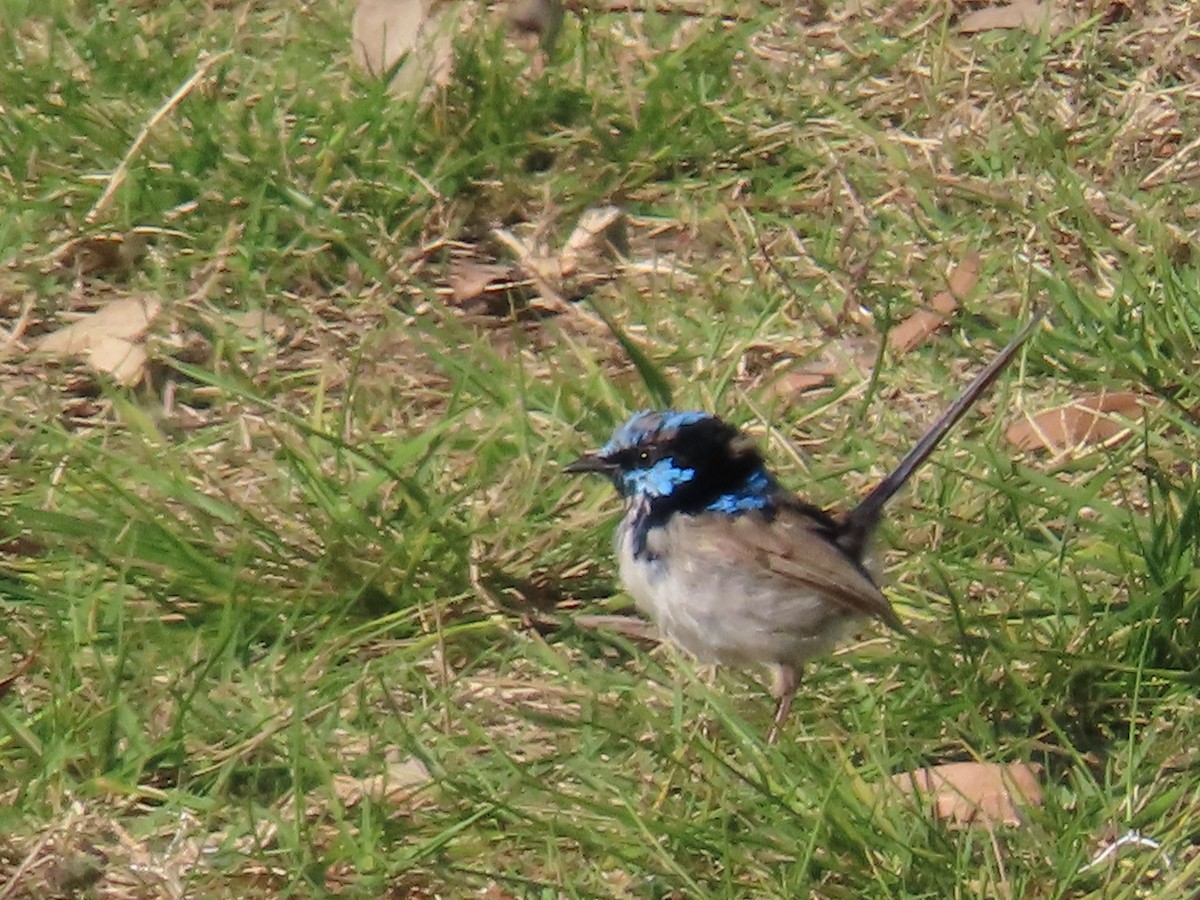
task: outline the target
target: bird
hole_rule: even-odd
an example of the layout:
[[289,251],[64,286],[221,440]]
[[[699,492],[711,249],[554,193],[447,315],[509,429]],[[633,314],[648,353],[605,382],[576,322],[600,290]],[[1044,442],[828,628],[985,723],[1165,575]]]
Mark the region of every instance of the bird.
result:
[[871,542],[886,506],[954,426],[1003,371],[1046,314],[1044,308],[1035,314],[932,424],[898,465],[850,511],[839,516],[804,500],[780,485],[751,436],[715,415],[695,410],[642,410],[617,427],[606,444],[562,467],[565,473],[596,473],[608,477],[625,504],[614,536],[620,581],[639,609],[655,622],[661,635],[702,663],[743,667],[765,666],[773,673],[774,719],[766,739],[775,743],[791,709],[805,662],[831,651],[855,620],[876,618],[901,634],[909,634],[867,564]]

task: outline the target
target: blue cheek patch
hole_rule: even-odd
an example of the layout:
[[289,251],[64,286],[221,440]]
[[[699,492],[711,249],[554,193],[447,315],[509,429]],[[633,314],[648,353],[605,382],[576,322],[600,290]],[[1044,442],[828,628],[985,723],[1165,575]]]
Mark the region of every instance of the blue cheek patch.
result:
[[691,468],[682,468],[675,465],[671,459],[662,459],[649,468],[637,469],[625,473],[623,477],[626,490],[628,494],[652,497],[665,497],[670,495],[677,486],[692,480],[695,476],[695,470]]

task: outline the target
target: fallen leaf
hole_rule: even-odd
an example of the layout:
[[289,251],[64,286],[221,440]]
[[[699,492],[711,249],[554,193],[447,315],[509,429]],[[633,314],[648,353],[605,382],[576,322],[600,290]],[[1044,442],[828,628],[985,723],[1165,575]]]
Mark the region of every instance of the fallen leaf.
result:
[[569,276],[579,268],[581,259],[589,254],[611,260],[616,257],[627,257],[629,253],[628,221],[623,211],[614,205],[587,209],[580,217],[576,226],[566,241],[560,254],[559,267],[562,276]]
[[510,0],[507,6],[506,17],[512,30],[519,35],[525,35],[535,38],[538,44],[546,54],[552,55],[563,23],[564,15],[562,0]]
[[771,389],[774,394],[784,399],[793,398],[803,393],[827,386],[833,382],[836,373],[833,366],[818,364],[785,373],[774,382]]
[[483,900],[515,900],[517,896],[504,890],[495,882],[491,882],[478,896]]
[[260,341],[269,337],[278,340],[287,335],[287,322],[283,317],[263,310],[251,310],[242,312],[232,312],[227,315],[228,320],[248,339]]
[[46,547],[38,541],[23,535],[17,535],[4,540],[0,540],[0,555],[19,557],[33,557],[40,556],[46,552]]
[[92,369],[110,376],[119,384],[125,386],[134,386],[140,381],[146,365],[147,355],[144,346],[128,341],[123,338],[108,335],[99,337],[90,347],[86,354],[87,362]]
[[869,373],[876,364],[879,352],[879,342],[871,335],[847,336],[828,342],[821,352],[819,366],[828,367],[835,377],[843,375],[858,377]]
[[932,801],[931,809],[935,817],[959,825],[981,825],[986,827],[997,824],[1017,825],[1021,823],[1019,807],[1041,807],[1043,800],[1039,780],[1041,767],[1022,763],[1004,765],[975,762],[959,762],[927,767],[893,776],[892,781],[903,793],[916,793]]
[[958,31],[963,34],[970,34],[993,30],[1025,29],[1036,34],[1040,34],[1051,18],[1052,4],[1039,2],[1035,0],[1018,0],[1018,2],[1001,6],[991,6],[972,11],[961,17],[958,24]]
[[111,376],[120,384],[130,386],[140,381],[145,369],[146,353],[140,341],[163,306],[155,298],[124,298],[113,301],[95,312],[82,316],[74,322],[42,337],[33,346],[41,352],[60,356],[83,355],[93,369]]
[[1132,423],[1142,417],[1145,405],[1152,399],[1138,393],[1125,391],[1109,393],[1105,392],[1077,399],[1063,406],[1045,410],[1035,415],[1026,415],[1007,429],[1005,438],[1021,450],[1044,449],[1059,453],[1071,447],[1117,442],[1129,436]]
[[1113,0],[1108,6],[1098,24],[1107,27],[1127,21],[1132,18],[1134,11],[1134,0]]
[[975,287],[982,269],[981,257],[975,253],[968,253],[948,276],[948,290],[939,292],[930,301],[931,309],[922,309],[917,311],[888,334],[889,347],[894,353],[901,354],[907,353],[925,341],[939,328],[945,325],[950,315],[957,309],[959,301],[963,300]]
[[333,780],[334,791],[345,807],[354,806],[365,797],[375,802],[396,806],[407,802],[417,790],[431,781],[431,776],[426,766],[418,758],[410,757],[402,761],[389,763],[384,774],[362,778],[345,775],[334,775]]
[[668,280],[677,285],[684,283],[691,283],[698,280],[698,276],[667,256],[658,255],[644,259],[632,260],[621,265],[619,270],[624,274],[632,276],[645,276]]
[[492,228],[491,235],[515,256],[519,265],[530,277],[556,283],[562,280],[561,266],[558,258],[547,252],[545,247],[539,242],[531,238],[523,238],[505,228]]
[[491,232],[492,236],[516,256],[520,270],[530,279],[537,293],[541,307],[554,313],[568,315],[575,321],[595,331],[612,331],[611,326],[598,316],[585,310],[579,305],[567,301],[562,292],[563,278],[561,258],[544,256],[536,242],[523,240],[505,228],[494,228]]
[[647,640],[657,642],[661,639],[657,627],[643,619],[633,616],[602,614],[584,614],[575,616],[573,620],[578,627],[594,630],[607,630],[637,640]]
[[133,233],[128,236],[115,234],[80,237],[67,242],[54,251],[53,258],[58,266],[80,276],[92,276],[129,271],[145,254],[147,245],[145,234]]
[[452,294],[452,300],[457,305],[462,306],[483,296],[493,285],[510,283],[514,277],[511,267],[503,265],[465,260],[451,262],[448,281]]
[[966,254],[961,261],[949,274],[947,281],[949,291],[955,299],[962,301],[974,290],[982,270],[982,260],[980,254],[971,252]]
[[28,653],[21,661],[16,664],[11,673],[0,680],[0,700],[8,694],[12,687],[32,666],[36,658],[36,653]]
[[462,4],[443,2],[439,0],[359,0],[352,23],[354,57],[359,66],[376,77],[392,76],[389,89],[398,96],[406,98],[421,97],[430,86],[443,86],[449,82],[453,63],[453,34],[458,22]]
[[161,309],[161,303],[154,298],[122,298],[109,303],[95,312],[83,315],[71,324],[44,336],[36,344],[36,348],[44,352],[59,354],[73,354],[85,352],[95,342],[106,337],[117,337],[134,341],[144,335],[152,321]]

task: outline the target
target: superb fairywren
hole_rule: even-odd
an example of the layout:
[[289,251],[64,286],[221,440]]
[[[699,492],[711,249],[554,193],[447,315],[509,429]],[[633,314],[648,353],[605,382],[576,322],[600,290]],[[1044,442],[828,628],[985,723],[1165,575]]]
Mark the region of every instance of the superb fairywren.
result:
[[851,511],[840,518],[803,501],[779,485],[750,438],[713,415],[691,411],[642,411],[617,428],[608,443],[565,467],[565,472],[599,472],[610,479],[626,504],[615,538],[621,581],[639,608],[656,622],[663,635],[704,663],[769,666],[774,672],[777,709],[768,740],[773,742],[789,711],[804,661],[831,649],[853,619],[874,616],[897,630],[906,631],[866,565],[867,548],[886,504],[1015,355],[1043,316],[1037,313],[938,419],[897,467]]

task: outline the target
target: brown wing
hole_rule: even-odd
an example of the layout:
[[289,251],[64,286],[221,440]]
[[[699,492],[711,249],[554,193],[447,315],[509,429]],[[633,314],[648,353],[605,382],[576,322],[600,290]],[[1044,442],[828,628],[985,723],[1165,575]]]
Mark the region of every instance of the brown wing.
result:
[[830,521],[812,516],[805,509],[784,507],[770,519],[758,512],[745,513],[733,519],[702,516],[696,518],[689,532],[695,542],[705,544],[709,552],[729,558],[755,559],[761,568],[796,584],[798,589],[814,591],[843,606],[853,615],[877,618],[899,631],[907,631],[886,598],[861,565],[832,541],[829,531]]

